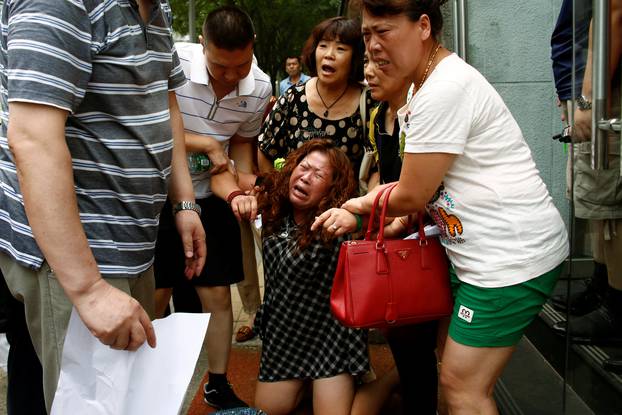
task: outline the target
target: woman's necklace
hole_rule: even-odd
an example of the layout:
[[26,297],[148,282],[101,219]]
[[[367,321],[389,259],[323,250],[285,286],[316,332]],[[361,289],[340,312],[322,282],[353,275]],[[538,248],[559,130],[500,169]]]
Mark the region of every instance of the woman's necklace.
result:
[[320,93],[319,90],[318,86],[319,78],[315,83],[315,88],[318,95],[321,101],[325,108],[325,110],[323,114],[324,117],[328,117],[330,109],[344,96],[348,89],[348,85],[346,85],[346,87],[342,93],[329,105],[327,105]]
[[427,65],[422,78],[416,90],[420,90],[423,84],[427,78],[430,69],[433,62],[436,57],[439,50],[441,46],[440,42],[434,51],[431,55],[429,60],[428,61]]
[[[417,89],[409,99],[409,104],[414,98],[414,94],[420,90],[428,75],[432,64],[437,55],[438,52],[441,47],[440,42],[436,47],[433,53],[431,54],[422,78],[417,87]],[[401,130],[400,134],[399,147],[399,154],[402,161],[404,156],[405,140],[405,131]],[[408,110],[404,118],[404,122],[408,125],[410,113]]]

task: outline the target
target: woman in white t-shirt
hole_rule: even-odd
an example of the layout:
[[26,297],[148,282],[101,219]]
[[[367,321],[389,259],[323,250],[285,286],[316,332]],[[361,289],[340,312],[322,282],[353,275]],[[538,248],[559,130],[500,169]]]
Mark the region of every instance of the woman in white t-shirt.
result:
[[[478,71],[440,45],[437,39],[443,25],[440,6],[445,0],[361,0],[363,11],[363,34],[367,51],[385,75],[413,83],[416,89],[408,104],[399,110],[403,163],[399,184],[390,196],[389,214],[395,217],[426,209],[442,230],[441,240],[453,265],[452,274],[455,305],[442,355],[441,384],[451,413],[497,414],[491,391],[527,326],[533,320],[552,291],[568,251],[568,241],[564,223],[540,177],[519,127],[499,95]],[[349,201],[343,207],[354,213],[369,213],[376,191]],[[321,216],[325,227],[340,219]],[[349,224],[344,223],[341,232],[347,232]]]

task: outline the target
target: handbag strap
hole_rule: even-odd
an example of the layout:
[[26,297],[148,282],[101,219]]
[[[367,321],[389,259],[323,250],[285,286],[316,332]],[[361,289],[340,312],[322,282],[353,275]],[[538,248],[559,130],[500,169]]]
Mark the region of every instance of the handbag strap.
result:
[[[397,182],[386,188],[386,194],[384,198],[380,215],[379,226],[377,241],[377,247],[384,247],[384,229],[386,217],[386,213],[391,192],[397,187],[398,183]],[[423,214],[418,212],[417,216],[419,227],[419,238],[420,244],[426,244],[427,242],[423,221]],[[375,200],[374,205],[372,208],[372,212],[374,211],[374,207],[379,203],[379,196],[377,196]],[[373,220],[373,215],[370,219],[370,224]],[[369,226],[368,231],[369,233]],[[366,237],[367,240],[367,234]]]
[[384,229],[389,197],[394,188],[399,184],[396,182],[387,188],[385,197],[383,201],[382,207],[379,220],[379,225],[377,241],[376,247],[384,247]]
[[370,218],[369,220],[367,229],[364,240],[369,241],[371,240],[371,235],[373,228],[376,211],[379,203],[379,201],[382,195],[387,189],[387,187],[383,187],[385,188],[380,189],[374,200],[370,214]]
[[426,235],[425,232],[425,228],[423,220],[424,215],[423,212],[421,212],[417,214],[419,227],[418,233],[419,231],[419,236],[420,244],[424,244],[427,243]]

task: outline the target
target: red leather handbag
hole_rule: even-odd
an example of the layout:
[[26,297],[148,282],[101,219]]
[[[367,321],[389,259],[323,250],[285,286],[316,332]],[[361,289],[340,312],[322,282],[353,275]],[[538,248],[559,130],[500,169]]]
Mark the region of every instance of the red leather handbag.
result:
[[371,239],[374,217],[382,192],[377,195],[373,205],[367,230],[364,240],[342,242],[339,258],[331,293],[330,304],[333,315],[345,326],[359,328],[383,328],[416,323],[437,319],[451,314],[453,306],[448,269],[448,262],[445,251],[437,237],[425,237],[422,215],[418,215],[420,239],[385,240],[383,235],[387,205],[387,201],[395,185],[387,189],[380,217],[378,236],[376,240]]

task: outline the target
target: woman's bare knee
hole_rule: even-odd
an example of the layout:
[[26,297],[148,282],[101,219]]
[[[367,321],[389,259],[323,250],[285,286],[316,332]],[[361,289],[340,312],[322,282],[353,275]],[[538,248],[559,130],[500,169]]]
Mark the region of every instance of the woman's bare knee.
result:
[[442,369],[439,375],[439,383],[444,395],[448,401],[459,395],[465,388],[464,382],[461,379],[461,378],[454,373],[446,366],[442,366]]
[[313,380],[313,405],[314,413],[330,415],[350,415],[355,393],[353,377],[348,374],[341,374],[330,378],[319,379]]
[[302,396],[303,381],[295,381],[265,382],[258,382],[256,389],[254,406],[260,409],[270,415],[287,415],[292,413],[298,405]]

